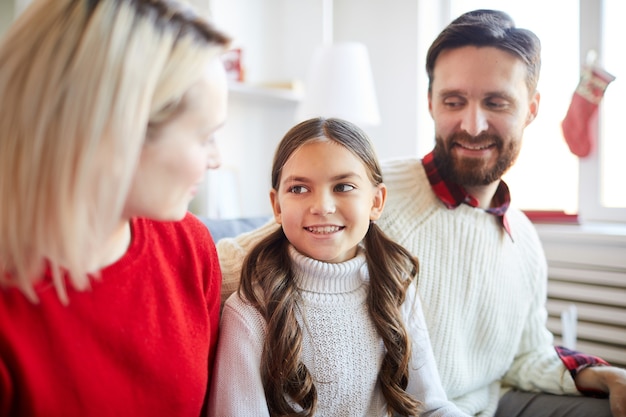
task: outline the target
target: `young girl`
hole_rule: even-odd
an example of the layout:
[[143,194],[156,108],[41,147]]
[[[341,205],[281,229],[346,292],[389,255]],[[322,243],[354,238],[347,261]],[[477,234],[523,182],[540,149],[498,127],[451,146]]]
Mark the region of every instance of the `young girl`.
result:
[[240,288],[225,303],[209,407],[209,416],[371,416],[402,415],[465,416],[446,397],[439,380],[415,282],[419,263],[403,248],[386,237],[374,223],[382,213],[386,198],[386,190],[372,145],[361,130],[347,121],[320,118],[302,122],[289,131],[278,146],[273,162],[270,198],[276,220],[282,227],[255,246],[244,261]]
[[205,226],[186,210],[208,168],[217,168],[221,162],[213,137],[226,118],[227,80],[219,57],[230,40],[183,3],[173,0],[41,0],[33,2],[7,31],[0,45],[0,306],[0,416],[98,416],[198,416],[204,412],[219,323],[221,278],[215,247]]

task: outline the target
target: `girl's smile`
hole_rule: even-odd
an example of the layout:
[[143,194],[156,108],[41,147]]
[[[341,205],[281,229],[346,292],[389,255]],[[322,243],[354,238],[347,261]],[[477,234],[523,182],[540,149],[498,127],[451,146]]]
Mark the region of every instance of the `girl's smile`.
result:
[[383,205],[384,184],[374,186],[362,161],[349,150],[336,142],[323,138],[302,145],[293,153],[283,167],[278,190],[271,191],[271,200],[277,222],[281,224],[288,239],[299,252],[314,259],[327,262],[342,262],[355,256],[357,247],[367,232],[371,220],[377,220]]

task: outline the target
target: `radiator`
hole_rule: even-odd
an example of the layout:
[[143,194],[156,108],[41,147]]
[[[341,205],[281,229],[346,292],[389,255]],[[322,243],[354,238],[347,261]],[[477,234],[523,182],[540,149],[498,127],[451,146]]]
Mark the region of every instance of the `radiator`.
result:
[[547,310],[549,315],[547,325],[555,337],[555,344],[563,344],[563,329],[561,314],[572,305],[576,306],[577,315],[576,338],[576,350],[601,357],[614,365],[626,368],[626,236],[602,233],[581,233],[580,229],[573,226],[553,227],[537,226],[547,256],[549,269]]
[[608,271],[584,269],[549,264],[548,298],[547,307],[549,316],[548,321],[548,328],[554,333],[557,344],[561,343],[562,330],[561,315],[572,303],[577,309],[576,350],[596,355],[618,366],[626,367],[626,271]]

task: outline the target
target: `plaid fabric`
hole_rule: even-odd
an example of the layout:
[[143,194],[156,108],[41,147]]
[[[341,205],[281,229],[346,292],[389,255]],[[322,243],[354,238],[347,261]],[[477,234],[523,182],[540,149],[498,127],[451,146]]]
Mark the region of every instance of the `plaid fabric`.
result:
[[[601,358],[579,352],[560,346],[555,346],[556,351],[565,366],[569,371],[573,379],[574,379],[579,372],[588,367],[593,366],[610,366],[610,364]],[[584,395],[602,398],[606,398],[607,394],[601,391],[587,389],[577,386],[578,390]]]
[[[449,209],[453,209],[462,204],[466,204],[475,207],[479,207],[479,201],[468,193],[462,186],[442,178],[434,160],[434,156],[432,152],[425,156],[422,160],[428,179],[435,194],[444,204]],[[485,211],[496,216],[508,235],[512,238],[510,227],[505,215],[510,205],[510,192],[508,187],[505,182],[501,180],[499,184],[493,199],[493,206]]]

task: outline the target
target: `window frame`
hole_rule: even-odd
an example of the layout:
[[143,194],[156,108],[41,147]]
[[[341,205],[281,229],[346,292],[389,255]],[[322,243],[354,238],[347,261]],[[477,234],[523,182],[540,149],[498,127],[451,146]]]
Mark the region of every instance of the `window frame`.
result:
[[[579,159],[579,181],[578,215],[581,223],[608,222],[626,223],[626,208],[611,208],[601,205],[601,149],[604,137],[607,133],[603,130],[602,121],[602,107],[600,103],[599,122],[597,126],[598,147],[589,156]],[[581,69],[586,63],[587,52],[592,50],[597,52],[598,60],[602,63],[602,17],[604,0],[579,0],[580,12],[580,37],[579,41],[580,53],[580,63]]]

